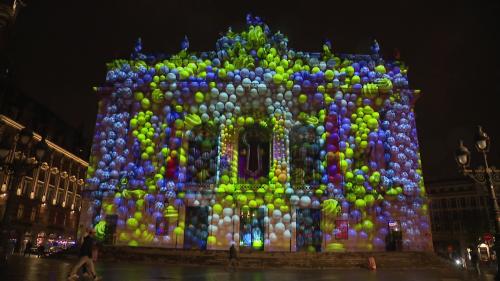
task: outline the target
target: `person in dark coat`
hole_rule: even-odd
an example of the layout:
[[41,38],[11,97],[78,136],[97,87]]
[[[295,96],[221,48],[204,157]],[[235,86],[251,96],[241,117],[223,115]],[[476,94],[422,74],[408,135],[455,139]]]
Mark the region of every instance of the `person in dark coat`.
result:
[[238,258],[238,254],[235,246],[233,242],[229,250],[229,259],[228,270],[232,270],[231,269],[235,271],[236,269]]
[[25,246],[24,252],[23,256],[26,256],[27,253],[29,257],[31,254],[31,252],[32,244],[30,240],[28,240]]
[[80,277],[76,274],[80,268],[85,265],[88,272],[93,280],[99,280],[100,278],[96,276],[93,260],[93,250],[95,246],[95,238],[94,240],[95,233],[95,229],[89,229],[88,234],[84,237],[83,242],[80,249],[79,260],[72,270],[69,275],[68,280],[76,280]]
[[476,247],[471,246],[471,250],[470,255],[471,266],[478,275],[482,274],[481,273],[479,265],[479,258],[478,251]]
[[40,244],[37,248],[37,257],[40,258],[44,256],[45,256],[45,248],[43,244]]

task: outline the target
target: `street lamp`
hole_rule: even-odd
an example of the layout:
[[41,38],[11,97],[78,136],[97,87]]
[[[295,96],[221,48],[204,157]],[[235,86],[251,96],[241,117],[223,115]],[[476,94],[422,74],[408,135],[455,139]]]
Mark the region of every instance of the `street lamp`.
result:
[[[5,124],[0,124],[0,131],[3,131],[0,135],[0,169],[3,173],[4,179],[8,176],[9,180],[6,185],[2,185],[1,191],[3,196],[7,195],[4,215],[1,224],[2,233],[4,236],[0,242],[7,243],[8,231],[10,227],[15,207],[16,197],[21,195],[21,191],[18,186],[22,178],[39,166],[40,166],[48,152],[49,148],[43,137],[39,142],[35,142],[32,131],[26,128],[22,129],[14,138],[13,142],[9,141],[9,136],[4,132],[5,128]],[[0,245],[5,247],[6,244]]]
[[500,170],[492,166],[490,168],[487,158],[487,152],[489,152],[490,144],[490,138],[480,125],[475,136],[475,146],[477,151],[483,155],[484,165],[477,168],[476,169],[470,168],[471,155],[468,149],[463,145],[463,141],[460,140],[459,148],[457,149],[455,154],[456,160],[461,172],[481,184],[486,184],[489,190],[492,203],[495,221],[495,249],[497,257],[497,272],[495,280],[500,280],[500,259],[498,256],[500,253],[500,209],[497,200],[494,183],[500,183]]

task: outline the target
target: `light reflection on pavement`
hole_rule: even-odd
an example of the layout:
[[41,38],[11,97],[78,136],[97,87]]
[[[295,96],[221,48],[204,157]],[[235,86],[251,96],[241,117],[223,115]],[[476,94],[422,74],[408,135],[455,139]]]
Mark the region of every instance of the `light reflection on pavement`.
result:
[[[203,267],[137,263],[108,263],[96,262],[96,269],[103,281],[143,281],[223,281],[227,280],[244,281],[326,281],[355,280],[366,281],[444,281],[471,280],[493,280],[493,275],[485,274],[479,279],[475,278],[473,274],[464,272],[444,269],[440,270],[432,269],[409,269],[405,270],[391,269],[378,269],[375,273],[366,269],[305,270],[283,269],[246,269],[240,268],[235,272],[227,272],[223,267]],[[39,280],[48,281],[56,281],[65,280],[68,273],[76,260],[39,259],[34,257],[13,256],[8,265],[0,270],[0,280],[19,281],[24,280],[35,281]]]

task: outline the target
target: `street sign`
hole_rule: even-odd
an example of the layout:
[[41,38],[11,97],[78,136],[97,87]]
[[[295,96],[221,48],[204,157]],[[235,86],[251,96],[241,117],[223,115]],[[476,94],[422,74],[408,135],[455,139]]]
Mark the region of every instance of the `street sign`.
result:
[[490,233],[485,233],[483,236],[484,241],[487,243],[492,242],[493,239],[493,235]]

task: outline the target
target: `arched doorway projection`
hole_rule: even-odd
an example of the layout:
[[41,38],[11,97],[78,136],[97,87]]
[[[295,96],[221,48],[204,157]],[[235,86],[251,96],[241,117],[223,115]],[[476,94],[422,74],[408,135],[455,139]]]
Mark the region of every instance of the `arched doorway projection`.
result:
[[268,177],[270,165],[271,145],[271,134],[270,130],[260,125],[255,125],[250,127],[246,127],[241,130],[239,135],[238,150],[238,177],[240,183],[254,183],[259,182],[263,183],[268,181]]

